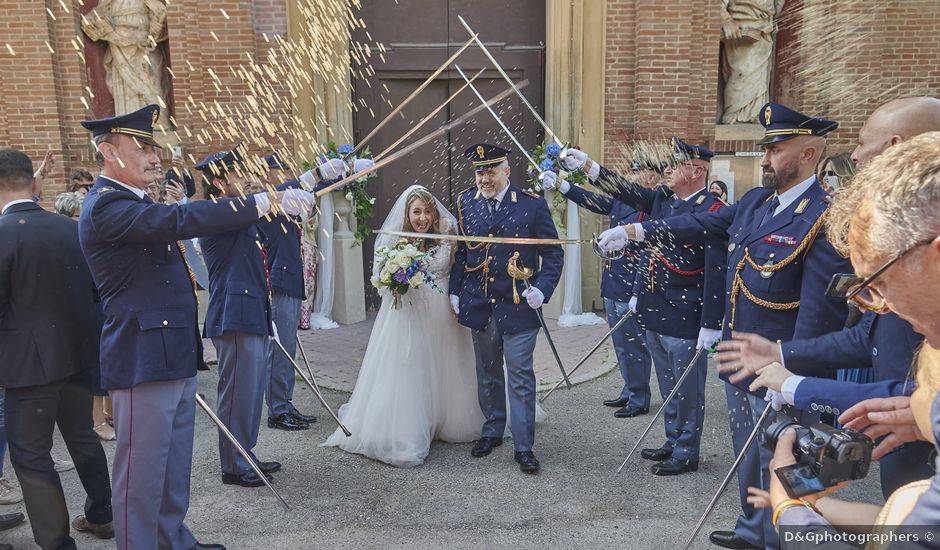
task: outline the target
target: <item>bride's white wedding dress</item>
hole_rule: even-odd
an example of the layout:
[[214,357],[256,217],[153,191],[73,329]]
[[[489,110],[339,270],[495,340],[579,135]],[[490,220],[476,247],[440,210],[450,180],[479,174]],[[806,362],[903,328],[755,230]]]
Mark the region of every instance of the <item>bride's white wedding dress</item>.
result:
[[433,440],[452,442],[468,442],[478,438],[484,419],[478,403],[475,358],[470,331],[456,322],[447,296],[452,244],[446,242],[428,250],[432,255],[430,269],[441,292],[426,285],[411,290],[403,296],[401,309],[394,309],[392,297],[386,293],[374,325],[355,387],[349,402],[340,408],[338,415],[353,435],[347,438],[338,428],[323,445],[334,446],[400,467],[412,467],[423,463]]

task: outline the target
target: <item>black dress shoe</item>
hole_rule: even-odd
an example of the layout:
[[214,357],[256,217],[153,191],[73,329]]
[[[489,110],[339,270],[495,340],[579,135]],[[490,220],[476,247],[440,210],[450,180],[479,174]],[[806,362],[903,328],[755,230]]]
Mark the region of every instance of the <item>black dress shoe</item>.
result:
[[523,452],[514,452],[514,459],[519,465],[520,469],[523,473],[530,474],[534,474],[538,473],[540,466],[539,462],[531,451],[527,451]]
[[278,462],[274,461],[264,462],[256,460],[256,464],[263,473],[268,474],[274,473],[282,469],[282,464]]
[[714,531],[710,534],[709,538],[712,543],[723,548],[736,549],[753,549],[760,550],[760,547],[752,544],[742,538],[733,531]]
[[641,451],[641,457],[645,459],[659,462],[667,459],[672,456],[672,450],[670,447],[664,446],[663,447],[655,449],[648,448]]
[[269,428],[278,429],[289,431],[296,431],[309,429],[309,424],[298,420],[288,413],[284,413],[275,417],[268,417],[267,424]]
[[304,423],[311,424],[316,422],[316,417],[312,415],[305,415],[301,413],[294,407],[288,414],[293,418],[299,422]]
[[629,398],[618,398],[616,399],[603,401],[603,405],[610,407],[620,408],[624,407],[628,404]]
[[645,407],[639,407],[635,406],[627,405],[615,411],[614,416],[617,418],[630,418],[649,413],[649,408]]
[[200,543],[198,542],[189,549],[191,550],[225,550],[225,546],[220,544],[204,543]]
[[478,440],[471,451],[471,456],[476,457],[483,457],[489,455],[493,449],[502,445],[502,438],[492,437],[483,437]]
[[651,470],[654,475],[663,476],[671,476],[689,472],[695,472],[698,468],[699,461],[688,460],[684,460],[673,457],[672,457],[651,466]]
[[[263,486],[264,482],[253,470],[242,475],[225,473],[222,474],[222,480],[223,484],[234,485],[238,485],[244,487],[256,487]],[[268,481],[271,481],[271,476],[267,476]]]
[[16,513],[4,514],[0,515],[0,531],[4,530],[9,529],[25,521],[25,517],[23,513],[15,512]]

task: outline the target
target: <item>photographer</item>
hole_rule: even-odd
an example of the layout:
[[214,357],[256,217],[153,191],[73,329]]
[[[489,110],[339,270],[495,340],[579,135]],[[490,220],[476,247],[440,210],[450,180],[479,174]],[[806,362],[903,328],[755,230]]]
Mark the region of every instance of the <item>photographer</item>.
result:
[[[929,383],[940,377],[936,348],[940,347],[940,300],[923,289],[932,288],[940,273],[940,219],[936,215],[940,202],[940,155],[940,132],[929,132],[895,146],[870,162],[857,177],[854,185],[838,197],[831,211],[831,237],[837,249],[848,250],[859,280],[850,296],[867,308],[883,313],[893,311],[911,322],[915,330],[923,334],[928,346],[918,360],[920,386],[910,398],[904,396],[863,401],[842,414],[840,420],[846,427],[861,430],[872,439],[884,437],[872,452],[872,459],[879,459],[900,444],[919,440],[930,441],[940,429],[940,405],[935,398],[938,385]],[[891,498],[878,523],[884,525],[927,526],[940,524],[940,479],[935,475],[931,483],[915,482],[899,489]],[[830,531],[828,516],[805,505],[820,501],[832,488],[804,497],[802,501],[789,499],[776,475],[771,475],[770,501],[778,527],[802,526],[802,533]],[[788,431],[781,435],[770,468],[771,472],[797,462],[792,453],[794,436]],[[940,547],[940,539],[931,542],[907,543],[908,547]],[[910,492],[923,491],[908,513],[903,504],[914,500]],[[850,521],[857,524],[866,518],[854,514]]]

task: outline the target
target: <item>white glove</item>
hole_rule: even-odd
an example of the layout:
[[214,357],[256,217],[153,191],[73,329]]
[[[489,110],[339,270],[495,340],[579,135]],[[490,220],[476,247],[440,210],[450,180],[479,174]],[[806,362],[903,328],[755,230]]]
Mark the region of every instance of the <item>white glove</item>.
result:
[[544,294],[536,287],[532,286],[522,292],[522,296],[526,298],[528,305],[533,309],[538,309],[544,304]]
[[599,246],[605,251],[610,252],[623,249],[629,241],[629,238],[625,229],[623,226],[618,225],[602,232],[598,240]]
[[557,188],[562,194],[566,194],[570,188],[570,184],[553,171],[549,170],[541,173],[539,177],[543,189],[548,190]]
[[629,310],[635,313],[636,313],[636,309],[638,300],[636,296],[632,296],[628,302],[628,306]]
[[772,408],[776,411],[780,411],[787,402],[782,394],[772,389],[768,388],[767,389],[764,400],[771,403]]
[[276,325],[272,320],[271,324],[272,336],[275,340],[279,342],[279,338],[277,329]]
[[308,212],[315,205],[315,195],[307,191],[300,189],[293,188],[284,190],[281,201],[281,206],[286,214],[293,216]]
[[722,334],[721,330],[713,329],[702,327],[699,332],[696,350],[697,349],[702,349],[707,350],[720,340]]
[[342,159],[329,159],[329,160],[319,165],[318,169],[321,177],[325,180],[330,180],[347,176],[347,166]]
[[259,218],[265,216],[270,209],[270,201],[267,193],[258,193],[251,195],[255,198],[255,203]]
[[450,304],[453,310],[455,315],[459,315],[459,296],[455,295],[451,295],[449,296],[450,300]]
[[299,180],[302,184],[302,187],[307,190],[311,190],[314,189],[319,180],[319,176],[312,170],[308,170],[299,176]]
[[355,174],[363,171],[367,169],[372,167],[375,163],[371,158],[356,158],[352,160],[351,169],[351,173]]
[[588,161],[588,155],[584,152],[577,149],[570,148],[562,150],[559,154],[559,158],[567,170],[572,171],[578,170]]

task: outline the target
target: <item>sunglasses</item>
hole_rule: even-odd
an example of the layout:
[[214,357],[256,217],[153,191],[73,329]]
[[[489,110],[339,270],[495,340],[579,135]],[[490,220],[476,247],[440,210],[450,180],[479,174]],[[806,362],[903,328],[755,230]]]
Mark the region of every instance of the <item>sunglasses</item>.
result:
[[933,242],[933,237],[931,239],[916,243],[910,247],[898,253],[869,276],[865,278],[858,277],[853,274],[835,274],[830,282],[826,295],[832,298],[840,298],[855,301],[859,306],[880,314],[887,313],[890,309],[881,291],[870,285],[891,267],[915,249]]

